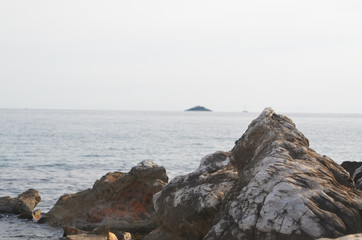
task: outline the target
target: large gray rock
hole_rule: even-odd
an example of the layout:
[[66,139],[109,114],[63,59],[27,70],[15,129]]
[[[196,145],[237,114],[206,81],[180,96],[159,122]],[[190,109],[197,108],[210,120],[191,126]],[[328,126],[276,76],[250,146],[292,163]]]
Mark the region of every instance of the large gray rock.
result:
[[265,109],[259,117],[251,123],[244,135],[237,141],[235,147],[231,150],[230,159],[237,166],[240,177],[218,217],[216,223],[209,232],[204,239],[276,239],[280,240],[287,239],[303,240],[324,237],[337,237],[345,234],[358,232],[362,230],[361,212],[362,208],[361,191],[355,189],[352,181],[349,175],[342,167],[326,156],[322,156],[310,149],[308,139],[300,132],[296,128],[294,123],[286,117],[275,113],[270,109]]
[[155,193],[161,190],[168,180],[165,169],[148,161],[144,161],[131,169],[130,173],[123,173],[119,172],[109,173],[95,182],[93,188],[78,193],[65,195],[61,197],[52,209],[47,213],[46,222],[51,225],[69,225],[83,229],[91,229],[107,225],[113,230],[125,230],[133,232],[148,232],[152,230],[156,227],[156,215],[153,206],[152,198]]
[[199,239],[206,235],[213,224],[213,218],[218,213],[226,195],[234,185],[237,178],[237,174],[236,170],[230,162],[229,154],[224,152],[217,152],[204,157],[201,161],[200,167],[194,172],[187,175],[174,178],[170,183],[165,186],[162,192],[155,194],[154,199],[154,203],[159,219],[159,223],[162,227],[152,234],[154,239],[176,239],[176,237],[166,231],[179,233],[179,237],[183,237],[186,239]]
[[[289,118],[277,114],[271,109],[267,108],[249,126],[247,130],[229,153],[218,153],[208,156],[203,160],[200,168],[195,172],[188,175],[179,177],[170,182],[161,192],[155,195],[155,208],[160,218],[160,227],[146,236],[147,240],[161,239],[170,240],[176,237],[181,239],[228,240],[246,239],[251,240],[305,240],[323,237],[337,237],[351,233],[362,232],[362,192],[356,189],[350,176],[342,167],[326,156],[321,156],[309,147],[309,141],[301,132],[297,130],[295,125]],[[207,161],[205,159],[216,159],[216,165],[213,160]],[[215,170],[208,171],[208,167]],[[218,176],[215,180],[212,176]]]
[[8,196],[0,198],[0,213],[4,213],[17,214],[21,216],[23,217],[21,218],[27,218],[32,219],[33,215],[32,211],[41,200],[41,197],[38,191],[34,189],[30,189],[20,194],[18,197],[14,198]]

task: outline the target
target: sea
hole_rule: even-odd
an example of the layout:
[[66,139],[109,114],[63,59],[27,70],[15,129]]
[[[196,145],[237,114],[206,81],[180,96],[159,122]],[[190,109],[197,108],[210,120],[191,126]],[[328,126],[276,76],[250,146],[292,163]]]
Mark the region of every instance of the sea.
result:
[[[77,110],[0,109],[0,197],[7,196],[15,197],[28,189],[33,188],[40,192],[42,200],[36,208],[44,213],[50,210],[59,198],[64,194],[78,192],[92,187],[94,182],[107,173],[116,171],[127,172],[138,163],[144,160],[150,160],[159,165],[164,166],[170,179],[178,175],[183,175],[191,172],[198,168],[201,157],[219,150],[229,151],[246,130],[248,126],[260,113],[248,112],[178,112]],[[309,139],[310,147],[322,155],[327,155],[338,163],[345,161],[362,161],[362,114],[319,114],[281,113],[291,118],[301,132]],[[50,227],[45,224],[38,224],[28,220],[21,220],[12,215],[0,214],[0,239],[59,239],[63,234],[62,229]]]

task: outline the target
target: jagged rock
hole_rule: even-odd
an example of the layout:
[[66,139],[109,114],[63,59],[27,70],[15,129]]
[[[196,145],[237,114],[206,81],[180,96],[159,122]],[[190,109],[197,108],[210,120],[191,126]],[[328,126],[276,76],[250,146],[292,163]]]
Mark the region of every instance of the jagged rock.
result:
[[118,239],[114,233],[110,232],[108,226],[104,226],[99,228],[97,228],[91,231],[85,231],[69,226],[63,226],[64,234],[62,238],[59,239],[62,240],[118,240]]
[[[352,180],[346,170],[326,156],[321,156],[309,147],[309,141],[301,132],[297,130],[295,125],[289,118],[277,114],[271,109],[267,107],[249,126],[247,130],[229,153],[218,153],[216,159],[226,163],[230,171],[229,176],[207,188],[209,181],[202,182],[202,175],[200,169],[193,173],[174,179],[159,193],[154,196],[155,208],[160,217],[160,227],[146,236],[147,240],[161,239],[168,240],[178,237],[189,240],[203,239],[208,240],[235,240],[239,239],[258,240],[306,240],[324,237],[337,237],[362,231],[362,192],[355,188]],[[211,193],[219,188],[225,181],[231,184],[226,187],[220,202],[214,198],[217,204],[205,207],[213,194],[203,194]],[[238,173],[237,180],[233,177],[236,169]],[[200,165],[208,166],[206,161]]]
[[289,118],[275,113],[270,109],[265,109],[261,115],[249,125],[248,129],[236,143],[235,147],[231,151],[230,158],[232,162],[238,169],[240,177],[218,217],[216,223],[204,239],[275,239],[282,240],[287,239],[302,240],[324,237],[337,237],[347,234],[362,231],[362,220],[360,212],[362,210],[361,191],[355,189],[352,181],[349,175],[342,167],[326,156],[322,156],[309,148],[309,141],[303,134],[296,129],[295,125]]
[[41,200],[41,197],[38,191],[33,189],[30,189],[22,193],[17,197],[16,198],[12,198],[8,196],[0,198],[0,213],[3,213],[18,214],[20,218],[33,219],[32,211]]
[[156,227],[156,216],[153,207],[152,196],[157,192],[161,190],[168,180],[165,169],[155,164],[151,161],[144,161],[131,169],[130,173],[123,173],[119,172],[109,173],[95,182],[93,188],[78,193],[65,195],[61,197],[55,205],[47,214],[45,221],[51,225],[71,225],[78,228],[87,229],[108,225],[112,229],[116,229],[125,230],[133,232],[148,232],[152,230]]
[[175,178],[163,188],[162,192],[155,194],[154,199],[155,209],[159,217],[159,223],[162,227],[145,239],[175,239],[177,237],[166,231],[179,233],[179,238],[183,237],[187,239],[199,239],[207,233],[212,225],[214,215],[217,214],[226,195],[233,186],[237,178],[237,173],[235,169],[231,164],[229,158],[228,153],[222,152],[218,152],[205,156],[201,161],[200,167],[194,172],[184,176],[180,176]]
[[317,240],[362,240],[362,233],[358,233],[360,234],[352,234],[337,238],[321,238]]

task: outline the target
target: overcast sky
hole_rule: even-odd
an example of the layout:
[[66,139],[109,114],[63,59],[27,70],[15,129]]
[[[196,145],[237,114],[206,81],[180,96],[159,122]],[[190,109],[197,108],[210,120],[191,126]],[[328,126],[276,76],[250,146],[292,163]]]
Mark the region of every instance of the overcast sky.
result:
[[330,0],[297,1],[293,0],[232,1],[225,0],[161,0],[119,1],[65,0],[59,1],[39,0],[0,0],[0,108],[112,109],[127,110],[182,110],[195,105],[203,105],[216,111],[260,111],[269,105],[279,112],[339,112],[362,113],[362,0]]

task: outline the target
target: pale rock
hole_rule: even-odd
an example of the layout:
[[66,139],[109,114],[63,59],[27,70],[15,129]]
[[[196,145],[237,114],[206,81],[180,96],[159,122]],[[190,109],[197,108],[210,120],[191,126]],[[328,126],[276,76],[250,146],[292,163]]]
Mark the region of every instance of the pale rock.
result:
[[242,238],[254,240],[259,239],[271,239],[276,240],[293,239],[298,240],[315,239],[321,237],[335,237],[362,230],[360,209],[362,211],[361,198],[361,192],[355,189],[353,183],[348,174],[344,169],[328,157],[320,155],[308,147],[309,143],[302,133],[297,130],[293,122],[286,117],[275,113],[272,109],[265,109],[263,113],[249,125],[248,129],[236,143],[230,154],[230,160],[238,168],[240,179],[231,191],[228,200],[222,208],[225,211],[219,212],[216,223],[204,238],[209,240],[213,239],[234,240]]

